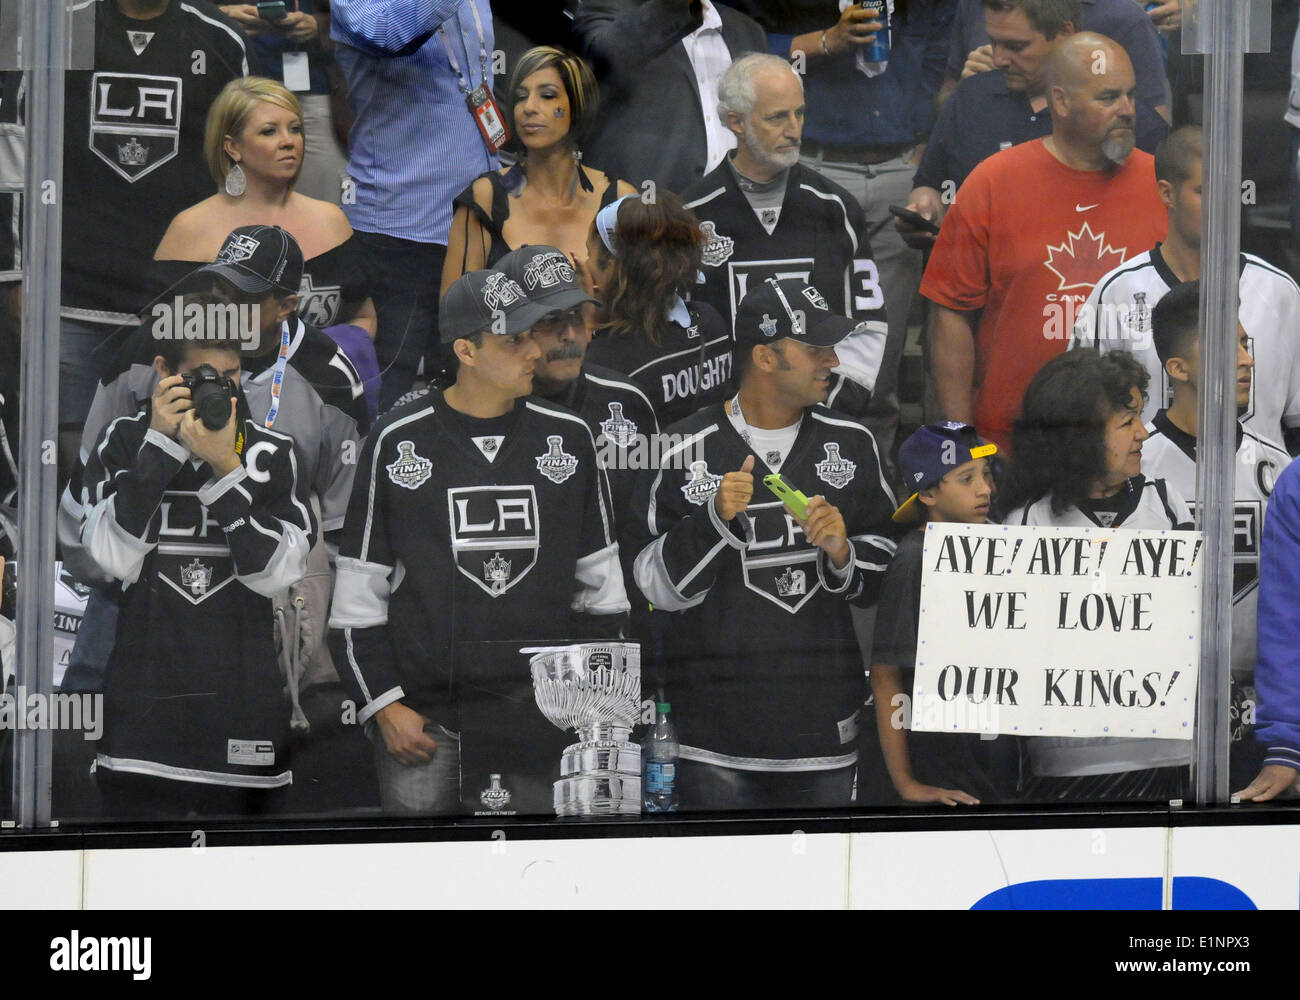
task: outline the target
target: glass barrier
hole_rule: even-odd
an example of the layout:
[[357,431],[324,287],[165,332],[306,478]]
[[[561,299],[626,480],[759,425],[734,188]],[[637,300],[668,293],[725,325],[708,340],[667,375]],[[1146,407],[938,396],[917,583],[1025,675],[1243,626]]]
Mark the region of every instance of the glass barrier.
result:
[[[1214,99],[1235,79],[1189,5],[1111,0],[866,0],[858,4],[571,4],[573,16],[478,0],[396,4],[349,0],[220,5],[101,0],[73,16],[62,79],[62,185],[54,199],[22,158],[33,147],[42,67],[5,52],[0,118],[0,400],[12,482],[56,466],[57,548],[45,571],[53,616],[18,620],[48,631],[49,663],[6,670],[11,743],[23,725],[49,733],[49,749],[3,768],[63,826],[194,817],[595,816],[954,806],[1210,802],[1289,789],[1300,759],[1288,741],[1286,521],[1264,519],[1295,447],[1296,186],[1295,4],[1274,3],[1270,25],[1245,26],[1243,114]],[[33,265],[22,206],[61,213],[57,441],[18,453],[20,284]],[[1231,282],[1201,267],[1240,233],[1239,328],[1226,327]],[[1226,209],[1214,160],[1235,131],[1247,153]],[[0,510],[9,622],[17,530]]]

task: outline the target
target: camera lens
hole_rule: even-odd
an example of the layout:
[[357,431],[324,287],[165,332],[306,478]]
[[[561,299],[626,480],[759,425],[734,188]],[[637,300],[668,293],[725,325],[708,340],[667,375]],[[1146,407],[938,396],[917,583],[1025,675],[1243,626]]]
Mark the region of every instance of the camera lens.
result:
[[204,364],[197,367],[193,372],[191,377],[193,382],[191,391],[192,403],[198,417],[209,430],[218,430],[225,426],[230,418],[230,401],[232,397],[228,381],[219,375],[216,370],[209,365]]

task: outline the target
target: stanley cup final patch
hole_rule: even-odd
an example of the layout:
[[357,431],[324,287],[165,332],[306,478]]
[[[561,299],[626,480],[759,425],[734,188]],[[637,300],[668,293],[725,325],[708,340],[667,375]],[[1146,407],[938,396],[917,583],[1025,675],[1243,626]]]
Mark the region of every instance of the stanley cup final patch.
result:
[[398,455],[394,462],[386,466],[389,478],[395,484],[404,488],[414,490],[431,478],[432,461],[415,454],[413,441],[405,440],[398,443]]
[[835,488],[842,489],[854,478],[856,463],[841,457],[839,444],[835,442],[827,442],[823,445],[826,457],[823,461],[816,463],[814,467],[818,478]]
[[536,457],[537,469],[555,484],[561,484],[571,477],[577,469],[579,459],[563,450],[563,438],[559,435],[549,435],[547,439],[548,451],[542,455]]
[[692,463],[690,467],[690,479],[680,488],[687,500],[694,505],[703,505],[711,499],[716,492],[723,477],[710,473],[705,462],[701,460]]
[[633,442],[637,433],[637,424],[625,417],[622,402],[612,401],[608,403],[609,419],[600,423],[601,431],[607,439],[619,447],[626,447]]
[[716,224],[710,221],[702,221],[699,228],[704,237],[704,245],[702,253],[702,262],[705,266],[716,267],[726,262],[732,255],[734,251],[734,239],[720,234],[716,230]]

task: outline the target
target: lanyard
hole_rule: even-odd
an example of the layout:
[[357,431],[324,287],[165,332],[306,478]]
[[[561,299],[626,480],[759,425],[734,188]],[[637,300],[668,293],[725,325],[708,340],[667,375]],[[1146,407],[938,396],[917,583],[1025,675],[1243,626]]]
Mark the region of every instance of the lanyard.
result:
[[[484,30],[475,0],[468,0],[472,12],[478,37],[481,73],[481,80],[485,82],[488,78],[488,57]],[[462,71],[458,61],[448,40],[444,28],[440,25],[438,32],[444,46],[450,66],[457,76],[460,89],[464,95],[470,95],[472,90]],[[460,14],[459,9],[455,16],[459,28]]]
[[[739,403],[739,396],[738,394],[725,404],[726,411],[729,416],[734,427],[748,446],[753,450],[754,444],[751,435],[751,429],[744,416]],[[799,421],[792,426],[795,431],[796,438],[804,415],[801,413]],[[791,427],[776,429],[775,433],[791,430]],[[788,451],[786,456],[782,456],[775,464],[783,464],[784,460],[788,455]],[[764,460],[770,467],[773,463],[769,460],[769,456],[764,456]]]
[[274,426],[278,414],[282,384],[287,363],[290,342],[289,321],[283,323],[280,352],[275,363],[271,386],[271,400],[270,407],[264,422],[265,427],[270,428]]

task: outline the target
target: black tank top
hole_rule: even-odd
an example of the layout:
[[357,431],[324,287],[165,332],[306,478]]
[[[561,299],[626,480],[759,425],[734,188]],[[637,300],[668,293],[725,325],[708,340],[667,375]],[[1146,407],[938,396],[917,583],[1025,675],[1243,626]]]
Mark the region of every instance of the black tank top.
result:
[[[508,245],[502,234],[503,227],[510,214],[510,194],[502,180],[504,175],[494,170],[481,174],[476,180],[487,178],[492,186],[491,213],[486,213],[473,197],[473,182],[453,199],[453,213],[457,207],[465,207],[475,216],[484,230],[492,238],[485,263],[485,267],[492,268],[500,258],[515,248]],[[611,177],[601,200],[601,210],[618,198],[618,180]],[[462,259],[462,271],[467,261]]]

